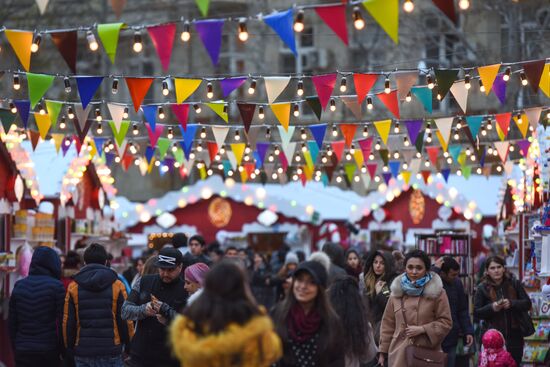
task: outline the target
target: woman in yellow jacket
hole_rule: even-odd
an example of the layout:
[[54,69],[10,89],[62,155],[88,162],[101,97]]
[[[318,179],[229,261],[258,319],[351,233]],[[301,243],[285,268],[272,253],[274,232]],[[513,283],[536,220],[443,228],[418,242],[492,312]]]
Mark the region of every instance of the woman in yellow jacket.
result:
[[277,361],[282,356],[282,347],[280,339],[273,330],[273,324],[263,308],[259,307],[254,300],[242,270],[234,262],[221,262],[210,270],[206,277],[203,292],[197,300],[183,312],[183,316],[178,316],[171,325],[171,340],[174,353],[184,367],[266,367]]

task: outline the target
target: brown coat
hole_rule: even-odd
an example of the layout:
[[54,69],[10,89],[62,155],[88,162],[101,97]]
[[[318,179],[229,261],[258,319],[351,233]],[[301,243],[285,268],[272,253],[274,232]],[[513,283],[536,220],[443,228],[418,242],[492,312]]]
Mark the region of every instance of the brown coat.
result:
[[405,296],[401,286],[401,279],[404,274],[395,278],[391,286],[391,293],[382,319],[379,351],[388,354],[388,367],[406,367],[405,347],[411,343],[406,336],[401,301],[403,296],[407,322],[409,326],[423,326],[426,332],[413,338],[415,345],[440,351],[442,342],[452,327],[452,319],[448,299],[443,287],[442,281],[438,275],[432,272],[433,278],[426,284],[422,297]]

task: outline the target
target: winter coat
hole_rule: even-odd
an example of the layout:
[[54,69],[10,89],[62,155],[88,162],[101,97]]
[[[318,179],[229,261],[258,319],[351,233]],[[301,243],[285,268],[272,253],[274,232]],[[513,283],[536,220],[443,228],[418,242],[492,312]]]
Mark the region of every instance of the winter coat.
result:
[[58,255],[52,249],[45,247],[38,247],[34,252],[30,266],[29,276],[16,283],[9,304],[9,327],[10,337],[15,351],[22,352],[60,352],[62,347],[60,326],[63,314],[63,302],[65,291],[60,280],[61,274],[61,263]]
[[[432,273],[432,279],[426,284],[422,295],[418,297],[407,296],[404,292],[401,285],[401,279],[405,274],[396,277],[392,283],[390,296],[382,319],[379,352],[388,354],[388,367],[406,366],[406,347],[411,344],[405,334],[406,324],[411,326],[423,326],[426,332],[413,338],[414,345],[432,349],[436,351],[441,351],[441,343],[451,329],[452,323],[450,308],[447,296],[444,290],[441,278],[436,273]],[[404,309],[406,317],[406,323],[403,317],[402,300],[404,301]]]
[[261,268],[256,270],[251,271],[250,276],[250,280],[251,290],[255,298],[259,304],[265,306],[268,310],[274,305],[275,301],[275,290],[273,285],[270,280],[271,278],[271,274],[267,268]]
[[[509,336],[517,333],[521,334],[519,322],[516,316],[519,312],[528,312],[531,308],[531,301],[524,289],[519,280],[507,277],[503,281],[500,286],[494,287],[489,285],[487,281],[480,283],[475,294],[474,309],[474,317],[483,320],[483,330],[494,328],[501,332],[506,340],[509,341]],[[492,307],[492,303],[502,298],[511,300],[511,308],[507,310],[502,310],[496,313]]]
[[134,331],[133,324],[122,320],[121,315],[121,307],[127,296],[123,283],[119,280],[116,272],[105,266],[98,264],[88,264],[80,272],[73,277],[74,281],[69,286],[65,299],[63,326],[63,334],[65,345],[68,349],[73,350],[76,357],[118,356],[122,354],[124,345],[128,346]]
[[200,367],[204,366],[217,367],[230,367],[234,366],[247,367],[266,367],[277,361],[282,356],[282,344],[280,339],[273,329],[273,323],[267,315],[260,315],[252,318],[243,325],[239,325],[234,323],[230,324],[222,331],[213,335],[211,334],[200,335],[195,332],[193,322],[184,316],[177,316],[170,328],[170,335],[173,351],[183,366],[188,367]]

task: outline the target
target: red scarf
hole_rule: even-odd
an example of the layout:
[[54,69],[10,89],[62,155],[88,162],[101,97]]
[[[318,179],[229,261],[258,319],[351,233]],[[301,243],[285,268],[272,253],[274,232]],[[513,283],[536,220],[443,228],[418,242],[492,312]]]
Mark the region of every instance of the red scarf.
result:
[[290,308],[289,316],[287,320],[287,325],[289,330],[290,338],[297,343],[303,343],[315,335],[319,330],[321,322],[321,316],[317,310],[313,308],[307,315],[303,309],[297,302]]

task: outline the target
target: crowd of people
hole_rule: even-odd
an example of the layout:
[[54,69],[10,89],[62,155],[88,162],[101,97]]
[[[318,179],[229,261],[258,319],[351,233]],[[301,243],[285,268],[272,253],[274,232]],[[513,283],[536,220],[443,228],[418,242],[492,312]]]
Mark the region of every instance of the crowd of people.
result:
[[[309,256],[283,248],[267,257],[250,249],[222,248],[217,244],[207,245],[202,237],[175,234],[171,244],[136,259],[132,267],[119,274],[110,267],[112,258],[101,244],[89,244],[81,254],[71,251],[62,258],[48,246],[34,249],[28,276],[16,283],[10,299],[9,326],[16,366],[118,366],[251,367],[262,366],[285,367],[323,367],[416,366],[429,361],[430,365],[454,367],[459,340],[473,351],[476,347],[467,294],[459,277],[461,266],[451,257],[441,257],[434,262],[421,250],[412,250],[405,254],[374,251],[366,254],[354,249],[345,250],[338,244],[329,243]],[[507,272],[501,257],[486,259],[484,277],[476,288],[473,317],[481,328],[479,367],[520,366],[524,337],[535,332],[528,313],[531,303],[520,282]]]

